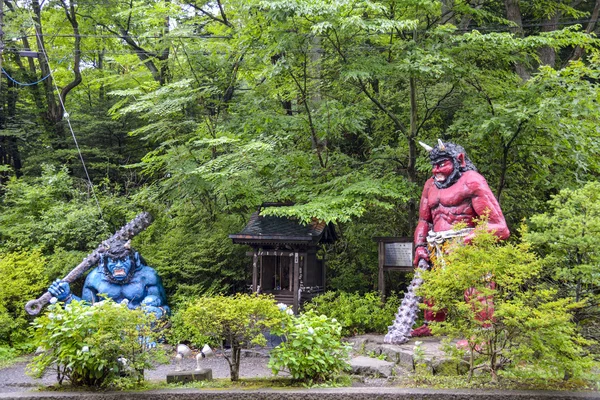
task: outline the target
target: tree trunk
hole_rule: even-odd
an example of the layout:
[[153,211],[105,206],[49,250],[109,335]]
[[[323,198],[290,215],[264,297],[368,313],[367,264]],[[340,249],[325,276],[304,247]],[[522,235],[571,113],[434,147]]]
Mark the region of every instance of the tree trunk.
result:
[[[554,68],[556,60],[556,52],[552,47],[546,46],[539,49],[540,64],[549,66]],[[542,32],[550,32],[558,29],[558,22],[561,15],[558,11],[554,16],[545,22],[542,27]]]
[[[5,130],[12,121],[16,118],[16,105],[18,96],[18,92],[13,82],[8,79],[5,87],[2,87],[2,83],[0,79],[0,93],[3,97],[0,97],[0,130]],[[21,176],[21,170],[22,166],[20,153],[16,136],[10,135],[0,136],[0,165],[4,165],[12,167],[17,177]],[[0,183],[5,183],[9,178],[10,174],[7,172],[0,172]]]
[[[511,31],[514,35],[519,37],[523,37],[524,32],[522,26],[522,20],[520,8],[520,0],[504,0],[506,11],[507,19],[515,23],[516,26],[511,27]],[[530,75],[529,73],[523,64],[519,62],[515,62],[515,70],[518,75],[525,81],[529,79]]]
[[38,60],[42,76],[49,76],[43,82],[47,106],[45,118],[48,122],[56,124],[58,122],[62,119],[62,114],[59,105],[56,100],[53,83],[53,79],[50,75],[50,69],[45,54],[45,48],[42,23],[41,22],[41,9],[39,0],[32,0],[31,4],[33,11],[33,17],[35,25],[36,40],[38,52],[40,56]]
[[456,23],[453,9],[454,7],[454,0],[442,0],[441,3],[442,20],[441,23],[444,24],[449,23],[455,25],[456,25]]
[[231,381],[238,381],[239,379],[239,370],[240,362],[241,348],[232,344],[231,351],[232,352],[231,357],[232,358],[230,364],[230,373]]
[[[597,21],[600,14],[600,0],[596,0],[596,2],[589,22],[586,28],[586,33],[590,34],[594,29]],[[578,45],[574,50],[571,56],[568,61],[574,61],[580,59],[583,55],[584,49]]]
[[41,9],[39,0],[32,0],[33,17],[35,25],[37,47],[40,54],[38,60],[42,76],[48,76],[43,82],[47,105],[47,110],[45,115],[45,119],[48,124],[48,128],[53,132],[54,148],[66,148],[66,133],[64,124],[62,123],[64,116],[64,106],[66,98],[70,91],[80,84],[82,80],[80,69],[81,52],[80,47],[81,38],[77,21],[74,2],[67,4],[65,0],[61,0],[61,4],[65,12],[67,18],[72,27],[74,35],[74,45],[73,52],[74,56],[73,69],[74,76],[73,80],[65,85],[59,94],[59,100],[56,99],[54,81],[50,74],[51,70],[45,51],[43,31],[41,20]]

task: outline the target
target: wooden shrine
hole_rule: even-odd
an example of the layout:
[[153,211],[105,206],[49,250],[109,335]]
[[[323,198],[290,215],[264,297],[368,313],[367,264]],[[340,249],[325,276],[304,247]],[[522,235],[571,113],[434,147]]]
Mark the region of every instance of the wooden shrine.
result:
[[292,305],[296,314],[300,304],[324,292],[325,284],[325,260],[316,256],[319,248],[336,240],[335,230],[333,225],[315,219],[308,224],[302,224],[295,220],[283,217],[261,215],[261,210],[265,207],[289,206],[291,204],[265,203],[250,217],[249,222],[240,233],[229,235],[233,243],[251,246],[253,251],[246,254],[252,257],[252,292],[273,294],[278,302]]

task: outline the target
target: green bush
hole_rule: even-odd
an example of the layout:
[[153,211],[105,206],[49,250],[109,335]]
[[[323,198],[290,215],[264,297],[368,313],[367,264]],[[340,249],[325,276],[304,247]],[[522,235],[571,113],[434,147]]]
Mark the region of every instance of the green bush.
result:
[[350,368],[348,362],[350,346],[340,341],[342,328],[339,322],[324,315],[318,315],[313,311],[309,311],[296,318],[289,319],[283,328],[284,341],[272,351],[269,366],[275,375],[282,370],[287,370],[294,379],[316,382],[323,382]]
[[316,297],[310,302],[305,305],[305,311],[311,310],[318,314],[323,314],[338,320],[342,327],[342,335],[345,337],[367,333],[383,333],[387,332],[387,328],[392,322],[400,304],[401,300],[394,294],[389,296],[386,303],[382,304],[378,292],[372,292],[361,295],[357,293],[337,292],[328,292],[324,294]]
[[573,310],[574,320],[583,336],[596,342],[590,349],[596,353],[596,358],[600,357],[600,276],[599,270],[600,260],[600,182],[589,182],[583,187],[576,190],[564,189],[550,200],[544,213],[532,216],[530,222],[530,231],[524,233],[524,239],[532,243],[534,249],[541,259],[544,276],[558,291],[559,296],[572,298],[583,303],[582,307]]
[[[131,310],[108,299],[91,306],[75,301],[64,307],[59,303],[49,306],[46,313],[35,320],[33,325],[35,329],[34,338],[42,353],[36,356],[28,366],[29,373],[38,378],[49,368],[56,368],[58,373],[57,379],[60,385],[66,379],[74,386],[113,387],[127,383],[140,383],[143,379],[143,371],[148,368],[152,368],[155,362],[166,361],[165,354],[155,345],[156,335],[151,326],[155,323],[155,316],[140,309]],[[126,365],[118,361],[121,356],[127,360]]]
[[4,346],[0,346],[0,368],[3,368],[13,363],[16,358],[17,358],[18,354],[17,350],[14,349],[9,347]]
[[[589,342],[579,335],[573,320],[573,311],[582,306],[583,302],[557,296],[557,290],[540,278],[542,266],[527,242],[513,243],[499,243],[498,238],[488,231],[484,220],[478,227],[469,246],[455,244],[444,258],[444,268],[438,265],[422,274],[424,282],[418,293],[432,299],[435,304],[435,310],[446,309],[448,317],[445,322],[431,323],[433,334],[445,334],[451,338],[468,338],[470,377],[478,369],[489,371],[493,382],[497,382],[499,369],[533,367],[541,373],[552,373],[556,377],[577,377],[590,370],[592,361],[583,348]],[[465,302],[465,291],[471,287],[478,293]]]
[[275,327],[280,327],[289,316],[278,308],[272,296],[238,294],[232,297],[219,295],[212,297],[202,297],[191,301],[179,309],[172,318],[173,323],[171,341],[175,343],[183,341],[187,341],[199,347],[208,342],[215,346],[219,346],[224,349],[225,342],[231,346],[231,353],[222,352],[230,365],[231,381],[237,381],[239,377],[240,354],[242,348],[266,345],[265,331]]
[[31,319],[23,307],[26,302],[39,296],[48,286],[48,281],[45,277],[44,271],[47,261],[38,250],[25,251],[21,250],[12,252],[0,252],[0,343],[12,346],[21,345],[24,341],[29,340],[27,330]]

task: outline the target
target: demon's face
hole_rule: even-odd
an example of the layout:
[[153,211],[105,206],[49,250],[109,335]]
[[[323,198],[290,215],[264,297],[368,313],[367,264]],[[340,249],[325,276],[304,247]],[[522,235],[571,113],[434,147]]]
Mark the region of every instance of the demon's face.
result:
[[450,187],[460,178],[462,173],[466,171],[478,171],[466,155],[464,149],[460,146],[450,142],[444,143],[438,138],[438,145],[434,147],[429,146],[424,143],[418,142],[429,152],[429,156],[432,166],[432,171],[434,184],[439,189],[444,189]]
[[118,281],[124,281],[130,274],[133,265],[131,257],[127,256],[128,257],[116,258],[107,257],[106,266],[108,270],[112,276],[112,278]]
[[455,168],[453,161],[448,158],[446,159],[441,159],[432,165],[432,172],[435,183],[443,184],[450,176],[454,172]]
[[461,167],[464,163],[464,155],[459,153],[459,156],[454,158],[446,157],[442,157],[432,161],[432,172],[435,186],[440,189],[444,189],[453,185],[461,176]]

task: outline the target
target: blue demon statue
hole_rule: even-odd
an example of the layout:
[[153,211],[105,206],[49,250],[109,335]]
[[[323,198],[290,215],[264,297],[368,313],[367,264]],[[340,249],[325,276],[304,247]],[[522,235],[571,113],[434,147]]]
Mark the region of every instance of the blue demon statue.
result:
[[118,303],[126,303],[130,309],[141,307],[147,311],[155,314],[158,319],[171,313],[166,301],[165,291],[160,278],[154,269],[148,266],[139,253],[131,249],[129,241],[112,240],[108,244],[108,249],[102,254],[96,267],[87,275],[80,298],[71,293],[69,283],[59,279],[53,282],[48,290],[59,301],[68,303],[74,300],[83,300],[91,304],[102,300],[102,294]]

